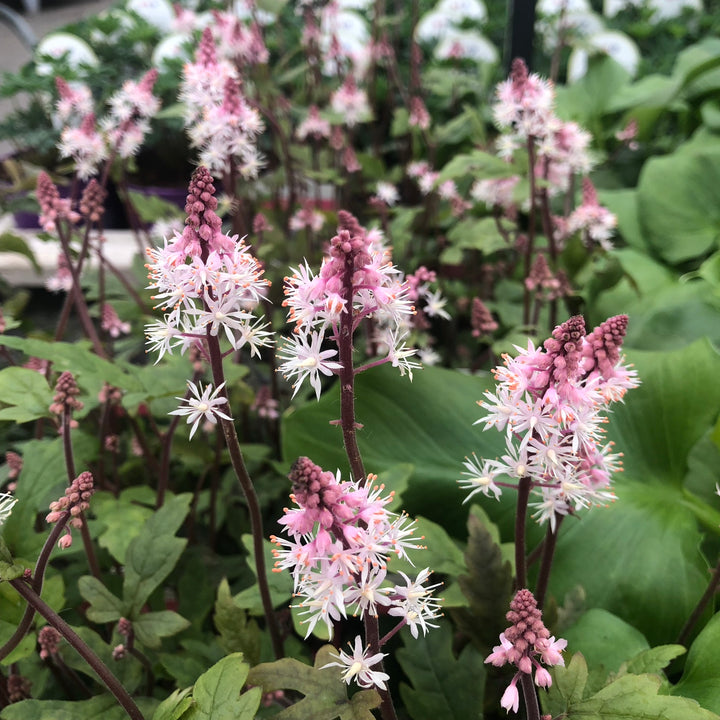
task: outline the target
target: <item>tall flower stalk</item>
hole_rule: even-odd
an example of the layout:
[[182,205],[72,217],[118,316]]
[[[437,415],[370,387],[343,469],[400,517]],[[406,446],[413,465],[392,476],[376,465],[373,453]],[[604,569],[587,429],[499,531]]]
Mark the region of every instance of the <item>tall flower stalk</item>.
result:
[[[262,268],[242,240],[222,233],[213,180],[208,170],[201,166],[194,172],[189,186],[186,207],[187,218],[184,231],[165,243],[164,247],[148,250],[150,287],[157,289],[158,306],[168,311],[163,320],[149,325],[147,331],[149,346],[161,356],[178,348],[183,352],[192,347],[210,364],[214,386],[207,386],[203,391],[192,385],[195,390],[182,399],[182,404],[173,414],[187,416],[187,422],[193,424],[193,435],[200,420],[206,419],[222,428],[232,464],[249,508],[254,556],[265,617],[276,657],[282,657],[282,644],[267,581],[263,544],[262,518],[258,498],[246,467],[232,418],[223,367],[223,359],[230,353],[245,348],[255,355],[271,340],[265,326],[253,313],[269,283],[263,277]],[[231,346],[226,352],[221,349],[221,337]]]

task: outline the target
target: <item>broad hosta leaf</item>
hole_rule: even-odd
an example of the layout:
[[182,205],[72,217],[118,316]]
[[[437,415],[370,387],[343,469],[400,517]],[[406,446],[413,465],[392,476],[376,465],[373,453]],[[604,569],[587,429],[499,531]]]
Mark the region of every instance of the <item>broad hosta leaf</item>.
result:
[[[412,514],[421,514],[442,525],[452,535],[463,536],[467,511],[462,506],[463,495],[457,487],[457,481],[463,469],[462,460],[474,450],[479,456],[495,457],[505,445],[501,433],[483,432],[471,424],[481,415],[476,403],[493,383],[489,376],[469,376],[443,369],[428,367],[415,373],[412,383],[389,367],[380,367],[358,376],[356,384],[356,418],[365,427],[357,433],[367,472],[380,472],[401,462],[412,463],[415,469],[403,497],[404,509]],[[347,478],[347,462],[343,449],[340,429],[328,423],[338,418],[340,412],[339,393],[336,385],[323,395],[319,402],[309,403],[297,411],[288,413],[283,418],[283,456],[289,464],[301,455],[306,455],[326,469],[340,468]],[[512,513],[514,499],[509,499],[503,508]]]
[[574,655],[566,667],[553,667],[554,682],[547,695],[541,694],[544,711],[556,716],[589,720],[717,720],[718,716],[703,708],[691,699],[658,694],[663,680],[657,675],[623,675],[608,684],[596,693],[583,698],[587,680],[587,666],[581,653]]
[[649,246],[670,264],[678,263],[698,257],[714,248],[720,235],[720,154],[716,152],[678,152],[667,156],[650,158],[643,167],[638,186],[638,207],[639,219]]
[[163,506],[147,522],[140,533],[131,543],[127,549],[123,591],[125,603],[129,605],[131,618],[136,619],[150,595],[173,570],[185,547],[187,540],[173,537],[188,513],[191,494],[187,493],[167,499]]
[[53,393],[46,380],[42,375],[33,370],[20,367],[7,367],[0,371],[0,404],[11,406],[0,409],[0,421],[6,420],[21,423],[35,420],[42,417],[50,416],[49,407],[52,402]]
[[262,696],[262,690],[257,687],[241,694],[248,672],[248,666],[243,660],[242,653],[226,656],[198,678],[193,690],[193,706],[183,720],[253,720]]
[[485,671],[482,657],[472,645],[467,645],[457,659],[452,653],[452,629],[446,622],[440,622],[438,627],[415,639],[407,631],[403,631],[404,648],[397,651],[396,658],[413,685],[400,684],[400,694],[408,712],[414,720],[471,720],[482,716]]
[[609,434],[617,446],[617,450],[624,453],[625,476],[641,482],[662,481],[680,487],[685,477],[689,453],[714,421],[720,408],[720,355],[705,341],[698,341],[692,345],[674,352],[660,353],[628,352],[628,360],[634,364],[643,384],[628,394],[624,405],[616,405],[610,419]]
[[88,618],[92,621],[98,623],[114,622],[127,613],[126,605],[105,587],[100,580],[92,576],[82,576],[78,582],[78,588],[81,595],[90,605],[86,613]]
[[220,635],[219,644],[228,652],[241,652],[251,665],[257,664],[260,658],[261,638],[260,630],[256,622],[248,617],[247,611],[234,603],[227,579],[223,579],[219,585],[215,605],[214,624]]
[[468,518],[468,542],[465,554],[465,561],[468,573],[459,577],[458,582],[469,603],[469,607],[452,610],[451,614],[461,630],[470,637],[478,648],[484,652],[497,643],[499,634],[506,627],[505,618],[511,595],[513,572],[510,563],[504,559],[499,545],[497,531],[493,533],[491,521],[481,517],[479,513],[471,512]]
[[568,640],[568,647],[574,652],[581,652],[591,669],[604,668],[606,672],[617,672],[624,661],[628,661],[642,651],[649,650],[649,645],[642,633],[608,611],[599,608],[595,608],[584,613],[577,623],[562,632],[562,637]]
[[347,687],[341,679],[339,669],[334,666],[323,670],[323,666],[335,660],[335,648],[328,645],[321,647],[316,655],[314,668],[293,659],[287,658],[270,663],[264,663],[251,669],[247,679],[250,684],[262,686],[263,692],[268,692],[280,689],[292,689],[302,693],[305,697],[293,705],[281,711],[276,717],[280,720],[333,720],[337,718],[344,720],[375,720],[370,710],[380,705],[380,698],[376,690],[362,690],[354,694],[350,700],[347,696]]
[[144,613],[138,616],[133,622],[133,628],[138,640],[147,647],[155,649],[161,647],[161,638],[172,636],[190,627],[190,622],[174,611],[165,610],[154,612]]
[[715,615],[694,641],[689,651],[683,675],[679,683],[673,689],[671,693],[693,698],[706,708],[720,714],[720,645],[720,612]]
[[[683,495],[681,490],[657,484],[643,485],[622,480],[616,485],[617,501],[608,508],[594,508],[578,517],[569,519],[562,526],[550,583],[550,593],[560,599],[579,584],[585,589],[587,606],[604,608],[639,630],[651,645],[658,645],[676,636],[706,587],[706,563],[698,551],[702,538],[694,514],[682,505]],[[650,606],[647,601],[651,596],[654,600]]]

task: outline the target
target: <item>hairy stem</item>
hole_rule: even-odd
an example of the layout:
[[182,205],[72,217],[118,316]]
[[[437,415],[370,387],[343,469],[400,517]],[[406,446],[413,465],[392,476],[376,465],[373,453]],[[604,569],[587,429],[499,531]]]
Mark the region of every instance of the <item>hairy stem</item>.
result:
[[527,720],[541,720],[539,705],[536,691],[530,674],[521,672],[520,675],[520,680],[523,692],[525,703]]
[[43,601],[27,583],[20,579],[16,579],[9,582],[23,598],[59,632],[90,666],[109,690],[113,694],[132,720],[144,720],[143,715],[129,694],[109,669],[92,650],[58,614]]

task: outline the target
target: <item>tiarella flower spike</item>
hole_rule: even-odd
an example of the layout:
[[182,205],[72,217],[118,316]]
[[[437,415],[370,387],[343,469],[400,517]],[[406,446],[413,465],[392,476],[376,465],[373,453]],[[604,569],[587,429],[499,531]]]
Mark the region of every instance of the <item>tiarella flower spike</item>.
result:
[[86,471],[80,474],[65,491],[64,496],[51,503],[49,507],[50,511],[46,517],[47,523],[56,523],[68,511],[69,518],[65,527],[65,534],[58,540],[58,546],[64,549],[72,545],[72,537],[70,531],[71,527],[78,528],[82,527],[81,513],[89,508],[89,501],[94,492],[94,480],[92,474]]
[[577,316],[556,327],[542,348],[535,348],[531,343],[514,358],[504,356],[505,365],[493,371],[498,384],[494,392],[488,391],[480,404],[487,413],[475,423],[484,423],[484,430],[494,427],[506,434],[506,454],[495,460],[466,459],[461,485],[470,492],[466,500],[478,493],[499,497],[502,487],[513,487],[523,478],[530,478],[536,517],[540,522],[549,521],[554,529],[557,517],[593,504],[605,504],[614,497],[610,489],[612,473],[621,468],[620,456],[612,452],[612,445],[604,440],[604,413],[611,402],[621,400],[627,390],[639,384],[636,373],[622,362],[620,351],[627,326],[627,315],[608,319],[586,336],[583,317]]
[[[280,522],[290,539],[273,537],[276,573],[288,568],[293,574],[295,594],[310,635],[319,621],[326,624],[329,634],[333,634],[333,624],[351,614],[376,616],[381,612],[398,618],[398,628],[407,625],[415,637],[435,626],[431,621],[439,615],[439,601],[431,595],[436,585],[425,585],[431,573],[427,567],[413,580],[401,573],[404,582],[396,584],[388,577],[387,561],[392,554],[405,559],[409,550],[422,548],[413,537],[414,523],[404,515],[396,515],[385,509],[393,495],[382,496],[383,487],[374,485],[376,475],[356,481],[342,481],[339,474],[324,471],[307,457],[296,460],[290,475],[296,507],[286,510]],[[353,655],[341,653],[338,664],[348,668],[342,678],[348,682],[355,678],[363,688],[370,682],[384,688],[380,678],[362,671],[381,659],[382,654],[368,658],[357,639]]]
[[156,290],[157,306],[167,311],[163,321],[151,324],[146,329],[150,349],[159,353],[158,360],[166,353],[178,348],[183,352],[190,347],[197,347],[202,354],[206,353],[203,341],[208,336],[225,337],[232,350],[247,348],[253,355],[259,355],[260,348],[270,343],[271,335],[253,313],[269,284],[263,277],[263,270],[242,239],[222,233],[220,218],[216,214],[217,202],[213,180],[207,169],[201,166],[194,172],[189,188],[185,210],[187,214],[186,226],[161,248],[148,249],[150,287]]
[[532,593],[526,589],[521,589],[516,593],[506,617],[511,624],[500,636],[500,645],[494,647],[492,652],[484,661],[500,668],[507,663],[515,665],[518,670],[502,697],[500,705],[508,711],[517,712],[519,707],[519,693],[516,686],[522,673],[533,675],[536,685],[547,688],[552,685],[552,678],[544,666],[565,665],[561,654],[568,642],[562,638],[557,640],[549,633],[542,620],[542,614]]

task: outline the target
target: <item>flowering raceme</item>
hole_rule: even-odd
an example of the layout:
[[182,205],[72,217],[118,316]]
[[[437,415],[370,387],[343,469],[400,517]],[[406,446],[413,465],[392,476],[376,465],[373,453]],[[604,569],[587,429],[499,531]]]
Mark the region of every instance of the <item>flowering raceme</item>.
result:
[[[396,515],[385,508],[394,495],[382,496],[383,486],[372,485],[377,477],[342,482],[339,473],[326,472],[303,456],[296,461],[289,476],[293,484],[292,498],[298,507],[286,510],[279,522],[291,539],[270,537],[275,546],[275,572],[290,569],[294,580],[294,592],[309,636],[319,622],[324,622],[331,637],[334,623],[352,614],[377,616],[380,612],[399,618],[397,629],[407,625],[414,637],[434,626],[431,621],[439,615],[438,600],[430,594],[437,585],[425,585],[431,571],[427,567],[413,580],[401,572],[403,582],[397,584],[390,579],[387,563],[391,554],[406,560],[408,550],[421,548],[413,537],[415,523],[405,515]],[[382,659],[376,655],[367,658],[358,638],[352,655],[341,652],[335,665],[348,666],[343,678],[349,683],[354,678],[363,687],[374,685],[384,688],[383,677],[377,677],[367,668]]]
[[407,320],[414,312],[409,295],[409,286],[398,269],[389,260],[389,252],[382,246],[380,230],[365,231],[350,213],[340,210],[338,234],[332,238],[329,251],[317,276],[306,263],[293,270],[292,276],[285,278],[285,306],[289,308],[289,319],[295,323],[294,335],[281,350],[279,357],[282,362],[279,369],[287,378],[296,378],[293,394],[297,393],[303,381],[308,378],[319,399],[320,392],[320,373],[328,376],[339,371],[343,366],[333,359],[338,354],[336,349],[321,350],[323,342],[327,338],[339,345],[342,319],[349,313],[351,335],[365,319],[372,317],[376,331],[375,343],[387,349],[386,357],[373,364],[388,362],[409,374],[420,365],[410,359],[416,350],[406,348],[404,340],[408,333]]
[[620,469],[620,456],[612,452],[612,443],[604,442],[603,413],[609,404],[622,399],[626,391],[639,385],[636,372],[621,362],[620,350],[627,326],[627,315],[611,317],[586,336],[583,318],[577,315],[557,327],[542,348],[535,348],[530,341],[526,350],[520,349],[517,357],[504,356],[505,366],[494,371],[498,384],[494,392],[485,392],[485,400],[478,402],[487,413],[475,423],[485,423],[484,430],[493,427],[506,433],[506,453],[498,459],[480,461],[474,456],[465,462],[467,478],[460,481],[462,487],[470,491],[466,501],[478,493],[499,497],[502,487],[514,487],[523,478],[530,478],[532,493],[536,497],[534,517],[540,522],[549,521],[554,530],[557,515],[564,515],[592,504],[605,504],[614,497],[610,489],[612,473]]

